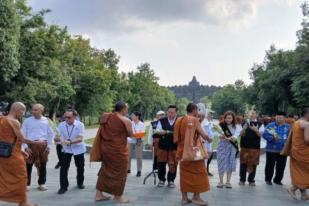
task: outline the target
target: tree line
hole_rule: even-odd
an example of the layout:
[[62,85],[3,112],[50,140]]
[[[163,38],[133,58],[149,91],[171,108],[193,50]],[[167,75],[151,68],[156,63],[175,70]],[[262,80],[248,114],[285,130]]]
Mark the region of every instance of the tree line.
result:
[[120,58],[112,49],[103,50],[92,47],[89,40],[79,36],[69,34],[67,28],[56,25],[49,25],[43,16],[51,10],[43,10],[37,13],[33,12],[25,0],[1,0],[0,6],[0,100],[9,102],[18,101],[24,102],[29,106],[34,103],[39,102],[46,106],[46,111],[50,117],[60,114],[67,108],[75,108],[82,117],[91,116],[97,117],[103,111],[111,111],[115,101],[122,100],[128,102],[131,111],[140,110],[145,118],[150,118],[157,110],[166,108],[168,104],[176,102],[176,97],[170,90],[158,84],[158,79],[149,63],[144,63],[137,67],[136,72],[123,73],[118,71],[118,65]]
[[287,50],[275,48],[275,45],[271,45],[270,49],[267,51],[263,62],[258,64],[254,64],[249,72],[252,82],[250,85],[245,85],[243,81],[239,80],[232,84],[226,85],[220,90],[214,93],[211,97],[212,108],[219,114],[221,114],[228,110],[232,110],[239,114],[245,114],[248,109],[254,107],[263,114],[271,115],[278,111],[283,111],[289,114],[298,114],[300,109],[309,105],[309,4],[306,2],[301,5],[303,17],[300,30],[296,32],[297,37],[298,39],[294,50]]
[[[119,100],[128,101],[131,111],[141,111],[145,119],[151,118],[159,110],[163,110],[170,104],[177,104],[181,115],[185,114],[185,106],[191,100],[180,96],[176,98],[175,93],[168,88],[159,85],[158,79],[149,63],[143,63],[133,72],[120,72],[118,67],[120,58],[112,49],[99,49],[92,47],[89,40],[77,35],[71,35],[66,27],[47,23],[44,16],[51,10],[44,10],[34,13],[25,0],[0,0],[0,101],[10,102],[17,101],[25,102],[27,106],[39,102],[45,105],[49,116],[53,117],[61,113],[67,108],[75,108],[83,118],[89,116],[97,118],[102,111],[111,111],[114,103]],[[302,107],[309,106],[309,9],[308,3],[302,3],[303,18],[301,28],[297,33],[298,40],[294,50],[277,49],[273,44],[267,52],[263,62],[253,66],[249,72],[252,82],[249,86],[240,80],[222,87],[215,87],[213,95],[199,99],[218,113],[221,114],[228,110],[232,110],[239,114],[244,114],[252,107],[256,107],[262,114],[272,114],[280,110],[290,113],[296,113]]]

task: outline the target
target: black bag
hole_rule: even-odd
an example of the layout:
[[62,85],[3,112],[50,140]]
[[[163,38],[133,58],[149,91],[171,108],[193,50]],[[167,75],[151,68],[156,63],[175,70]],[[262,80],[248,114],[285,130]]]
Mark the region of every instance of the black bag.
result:
[[6,142],[0,142],[0,159],[1,157],[3,158],[7,158],[11,157],[13,148],[15,144],[11,144]]
[[17,140],[17,136],[15,134],[15,139],[13,143],[3,142],[5,141],[0,141],[0,158],[8,158],[12,156],[12,152],[14,147]]

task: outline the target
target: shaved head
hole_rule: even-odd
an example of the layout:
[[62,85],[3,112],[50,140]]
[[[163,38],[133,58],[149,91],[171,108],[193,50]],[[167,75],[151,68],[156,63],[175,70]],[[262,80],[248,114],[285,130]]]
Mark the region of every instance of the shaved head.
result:
[[21,102],[15,102],[11,105],[10,112],[18,110],[26,110],[26,106]]
[[20,119],[24,114],[26,110],[26,106],[21,102],[14,102],[11,107],[10,110],[9,114],[17,119]]

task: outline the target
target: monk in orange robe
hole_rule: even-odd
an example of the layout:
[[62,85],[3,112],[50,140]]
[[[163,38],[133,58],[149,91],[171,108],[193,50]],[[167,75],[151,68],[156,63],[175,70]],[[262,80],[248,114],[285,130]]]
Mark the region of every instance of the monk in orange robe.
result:
[[0,157],[0,201],[3,201],[15,203],[19,203],[19,206],[35,206],[36,204],[29,203],[27,199],[27,177],[26,164],[24,158],[26,154],[22,152],[21,147],[22,143],[25,143],[35,145],[41,145],[45,143],[41,142],[34,142],[30,140],[25,139],[21,129],[21,126],[18,120],[23,117],[26,110],[26,108],[24,104],[20,102],[15,102],[17,103],[12,104],[10,112],[8,116],[0,117],[0,142],[12,143],[16,140],[15,144],[13,148],[11,156],[7,158]]
[[292,133],[292,142],[290,160],[290,170],[292,183],[292,187],[288,190],[289,194],[294,198],[292,199],[297,199],[296,195],[296,191],[300,189],[301,195],[301,200],[309,200],[309,196],[306,192],[306,189],[309,189],[309,108],[305,108],[302,113],[302,117],[294,123]]
[[[193,142],[195,138],[200,136],[209,142],[213,142],[204,131],[202,128],[198,118],[198,109],[196,105],[191,102],[187,107],[187,116],[178,119],[175,125],[174,134],[174,142],[177,143],[177,158],[180,162],[180,189],[182,193],[182,204],[186,204],[193,203],[199,205],[208,205],[208,203],[200,198],[199,194],[210,190],[210,187],[208,177],[207,170],[205,166],[204,159],[193,161],[187,161],[183,160],[183,156],[184,152],[187,148],[192,150],[192,145],[188,145],[188,142]],[[189,123],[194,129],[190,132],[190,136],[186,135]],[[189,199],[187,193],[194,193],[192,200]],[[191,141],[186,141],[186,138],[192,138]]]
[[127,137],[133,137],[132,128],[132,123],[126,116],[128,112],[128,107],[126,103],[118,102],[115,106],[114,113],[104,113],[100,119],[100,127],[95,140],[91,151],[90,160],[102,162],[101,168],[99,172],[96,188],[97,189],[95,201],[103,201],[111,198],[102,193],[105,192],[114,195],[114,200],[118,203],[127,203],[130,201],[123,196],[127,175],[128,154]]

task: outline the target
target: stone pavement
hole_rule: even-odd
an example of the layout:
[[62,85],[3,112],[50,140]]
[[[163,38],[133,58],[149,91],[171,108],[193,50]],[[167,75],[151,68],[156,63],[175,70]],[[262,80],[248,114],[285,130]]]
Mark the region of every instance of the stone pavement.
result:
[[[257,186],[253,188],[248,186],[242,187],[238,186],[238,173],[234,173],[232,179],[233,189],[217,189],[216,185],[218,181],[218,175],[216,167],[216,161],[214,160],[211,165],[211,172],[215,174],[215,177],[210,177],[211,191],[202,195],[204,199],[208,201],[210,205],[227,206],[272,206],[309,205],[309,202],[297,201],[292,201],[286,190],[290,184],[289,167],[286,168],[286,174],[283,182],[286,186],[269,186],[265,185],[263,172],[265,161],[265,155],[261,159],[261,164],[258,168],[257,175]],[[29,194],[30,200],[37,203],[41,206],[105,206],[103,205],[111,206],[118,205],[111,201],[94,203],[94,201],[97,173],[100,166],[98,163],[89,163],[89,156],[87,155],[87,163],[85,169],[85,181],[86,189],[82,190],[77,189],[75,177],[76,175],[74,161],[72,161],[69,177],[70,185],[68,192],[62,196],[56,193],[59,188],[59,170],[55,170],[56,158],[54,149],[50,156],[50,160],[48,164],[48,176],[47,185],[50,189],[45,192],[41,192],[36,189],[36,184],[37,178],[33,172],[33,184],[30,189]],[[134,169],[135,163],[133,159],[132,166],[133,172],[128,178],[125,193],[125,195],[129,197],[132,202],[127,206],[173,206],[180,205],[179,179],[176,179],[177,189],[158,188],[153,185],[153,179],[151,178],[147,181],[146,186],[142,184],[143,178],[136,178]],[[145,160],[143,171],[144,175],[151,170],[152,164],[151,160]],[[0,206],[10,206],[14,204],[0,202]]]
[[90,139],[95,137],[97,133],[98,129],[99,128],[93,128],[89,129],[85,129],[85,139]]

